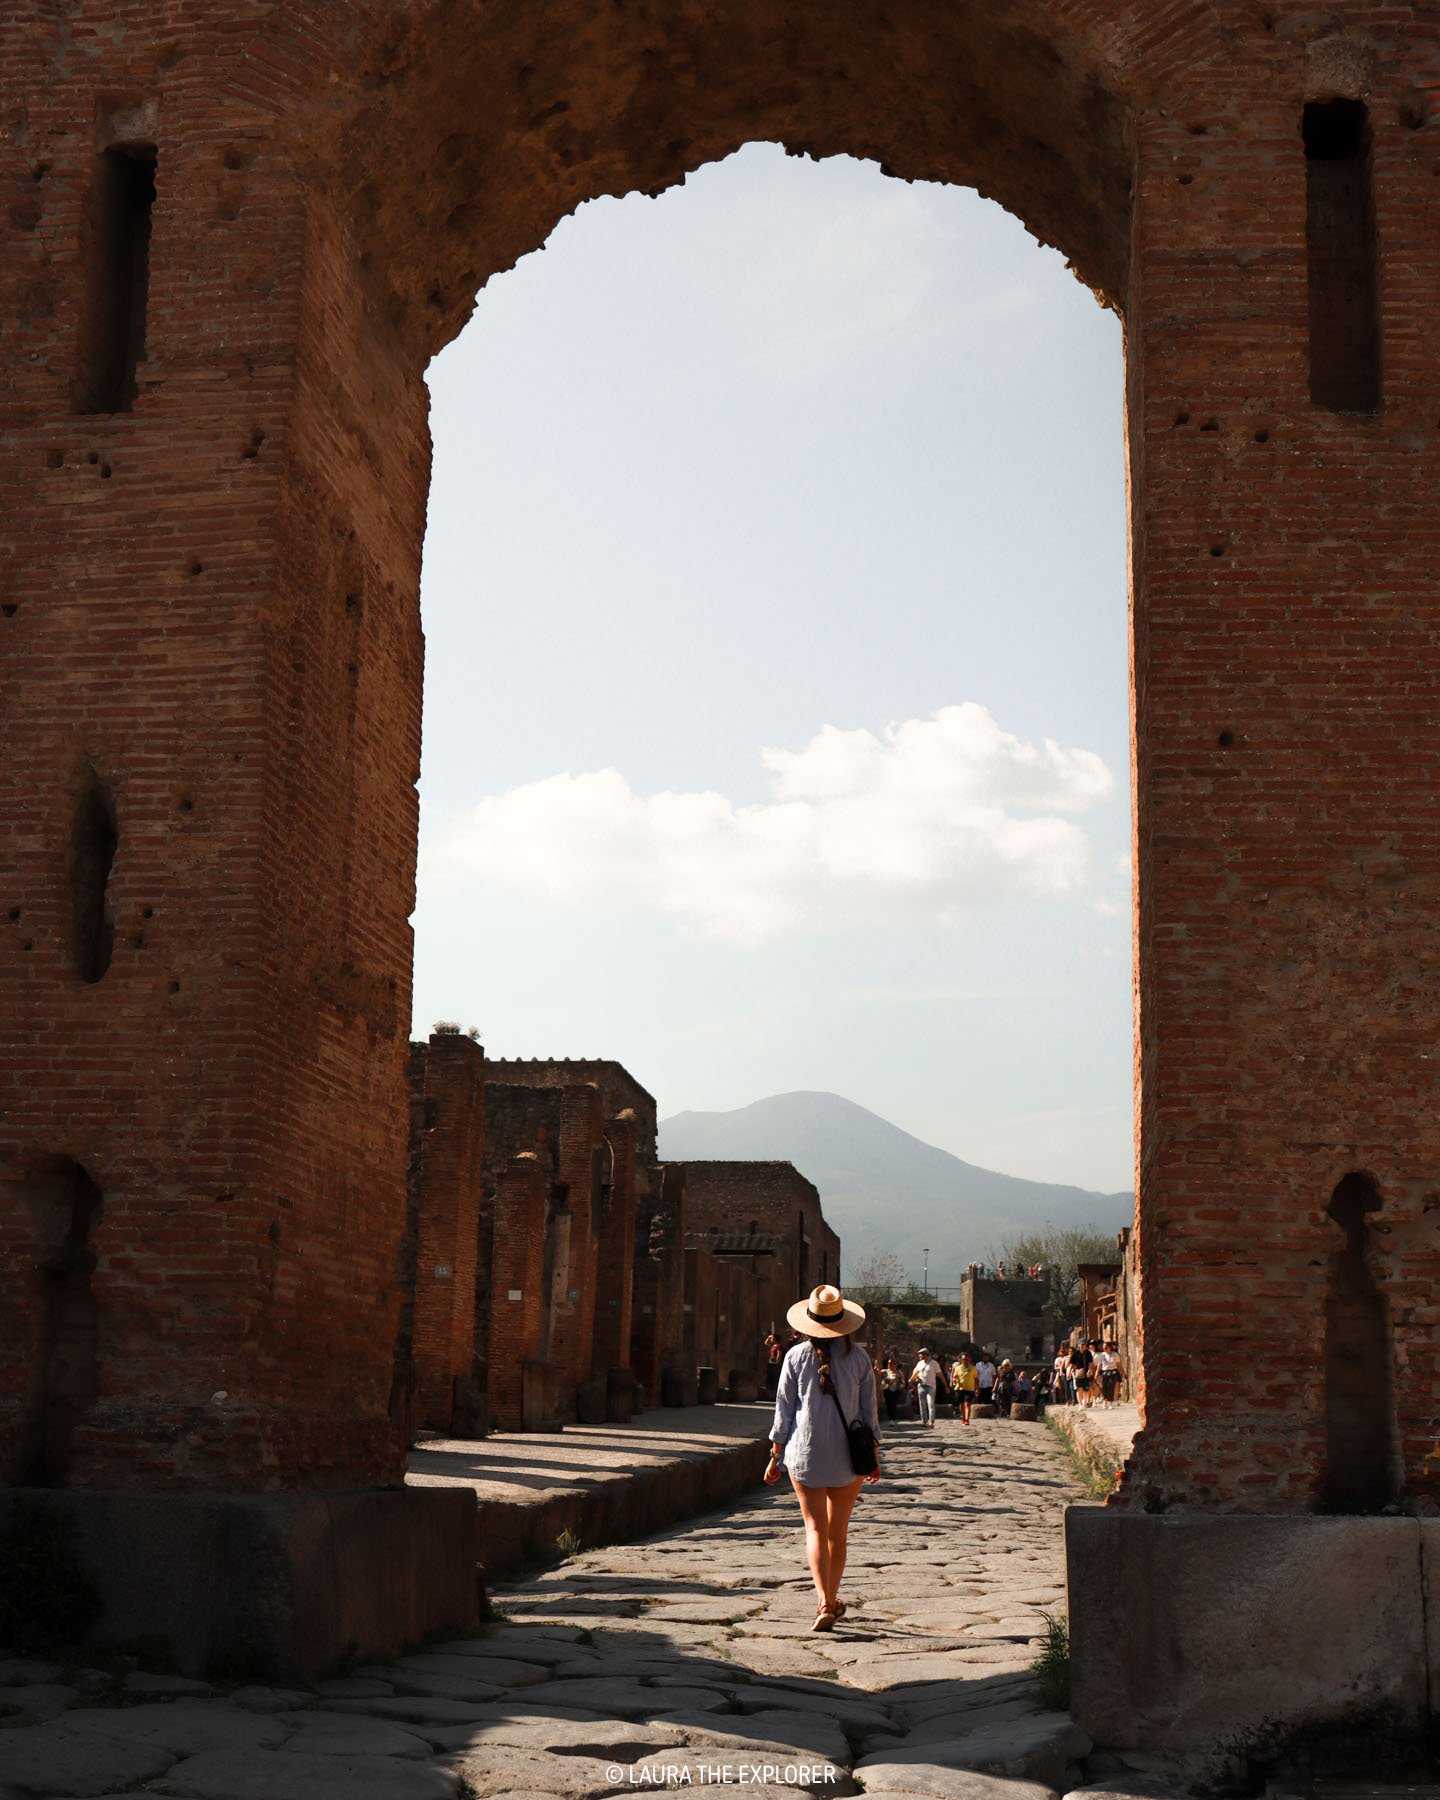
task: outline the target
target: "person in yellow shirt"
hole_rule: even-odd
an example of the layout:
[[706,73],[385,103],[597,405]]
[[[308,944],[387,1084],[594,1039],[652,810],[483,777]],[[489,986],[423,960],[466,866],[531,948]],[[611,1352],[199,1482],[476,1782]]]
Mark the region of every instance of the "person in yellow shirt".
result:
[[970,1410],[975,1398],[978,1380],[976,1367],[969,1352],[962,1352],[951,1372],[950,1383],[955,1396],[962,1423],[968,1425],[970,1421]]

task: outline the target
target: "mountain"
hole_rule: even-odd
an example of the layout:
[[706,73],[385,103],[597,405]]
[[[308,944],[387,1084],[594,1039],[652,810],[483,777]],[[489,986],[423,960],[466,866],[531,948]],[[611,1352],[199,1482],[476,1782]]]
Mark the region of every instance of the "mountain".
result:
[[842,1096],[818,1091],[771,1096],[729,1113],[682,1112],[659,1123],[660,1156],[667,1160],[789,1160],[819,1189],[827,1219],[841,1237],[843,1269],[852,1273],[867,1253],[892,1251],[914,1278],[919,1279],[927,1245],[931,1287],[956,1285],[967,1262],[985,1261],[1015,1233],[1050,1222],[1059,1227],[1092,1225],[1108,1234],[1132,1222],[1133,1195],[1103,1194],[1070,1186],[1024,1180],[980,1168],[923,1141]]

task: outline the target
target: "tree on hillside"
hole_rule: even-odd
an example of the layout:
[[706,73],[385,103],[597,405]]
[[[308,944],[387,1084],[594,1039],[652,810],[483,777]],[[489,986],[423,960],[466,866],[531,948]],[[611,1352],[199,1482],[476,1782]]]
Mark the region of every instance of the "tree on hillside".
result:
[[1043,1226],[1018,1234],[1005,1242],[998,1251],[991,1251],[991,1261],[1011,1269],[1022,1269],[1036,1263],[1047,1269],[1050,1287],[1049,1304],[1056,1330],[1064,1333],[1079,1320],[1079,1265],[1092,1263],[1116,1264],[1121,1260],[1116,1235],[1092,1225],[1058,1227],[1047,1221]]
[[848,1297],[862,1304],[883,1304],[894,1300],[906,1283],[907,1278],[903,1266],[892,1252],[873,1252],[857,1262],[853,1278],[845,1283],[844,1291]]

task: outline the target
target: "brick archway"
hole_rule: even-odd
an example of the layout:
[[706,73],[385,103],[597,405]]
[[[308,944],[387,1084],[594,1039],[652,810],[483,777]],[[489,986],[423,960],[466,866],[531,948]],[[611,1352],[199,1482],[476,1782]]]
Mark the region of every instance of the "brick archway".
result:
[[[1280,1317],[1290,1372],[1323,1342],[1329,1198],[1350,1169],[1369,1169],[1387,1204],[1373,1252],[1393,1323],[1398,1450],[1407,1494],[1434,1488],[1435,1345],[1426,1310],[1437,1258],[1426,1216],[1440,1151],[1428,1104],[1430,946],[1437,885],[1434,751],[1415,673],[1431,667],[1440,337],[1430,327],[1439,266],[1425,32],[1355,5],[1338,33],[1301,10],[1084,0],[936,9],[920,4],[662,9],[632,1],[501,10],[448,3],[209,8],[77,4],[63,33],[37,0],[6,21],[6,489],[7,812],[17,841],[3,942],[9,970],[4,1248],[25,1284],[38,1231],[26,1169],[57,1156],[84,1166],[105,1198],[93,1243],[99,1392],[69,1440],[77,1483],[322,1487],[395,1478],[401,1449],[386,1414],[395,1248],[401,1221],[421,646],[416,600],[428,465],[423,364],[467,317],[474,289],[589,195],[663,186],[754,137],[877,158],[899,175],[975,183],[1060,247],[1127,318],[1133,563],[1144,1379],[1160,1428],[1143,1440],[1132,1484],[1166,1500],[1283,1511],[1314,1505],[1324,1458],[1324,1406],[1270,1375]],[[1317,258],[1302,109],[1340,97],[1363,105],[1384,379],[1377,411],[1337,412],[1311,395]],[[101,812],[114,839],[86,916],[109,948],[98,979],[75,965],[78,822]],[[38,1311],[9,1314],[0,1371],[4,1442],[23,1431]],[[145,267],[144,319],[112,310]],[[1231,1346],[1197,1378],[1194,1335]]]
[[601,5],[530,7],[497,25],[469,5],[409,6],[353,51],[324,136],[296,146],[298,157],[323,178],[400,338],[432,353],[456,334],[488,276],[542,245],[560,218],[595,195],[661,190],[754,140],[783,142],[793,153],[869,157],[891,175],[975,186],[1017,214],[1041,240],[1059,246],[1093,287],[1120,306],[1130,254],[1130,107],[1104,37],[1069,8],[1040,0],[1007,9],[957,7],[940,14],[911,0],[835,12],[801,7],[787,16],[761,0],[674,15],[610,0]]

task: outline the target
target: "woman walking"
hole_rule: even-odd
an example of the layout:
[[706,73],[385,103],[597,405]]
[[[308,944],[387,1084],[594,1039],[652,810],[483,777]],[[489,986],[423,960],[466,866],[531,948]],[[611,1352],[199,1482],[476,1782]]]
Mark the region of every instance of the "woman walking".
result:
[[971,1408],[975,1401],[978,1379],[975,1365],[969,1351],[962,1352],[959,1359],[952,1370],[951,1385],[957,1399],[957,1405],[962,1424],[970,1424]]
[[869,1359],[850,1337],[866,1322],[863,1308],[844,1299],[838,1288],[823,1284],[788,1310],[787,1319],[803,1340],[787,1353],[781,1369],[771,1434],[772,1454],[763,1479],[769,1486],[778,1483],[783,1468],[789,1474],[800,1505],[806,1533],[806,1555],[819,1603],[813,1631],[829,1631],[846,1612],[838,1591],[846,1562],[849,1519],[863,1483],[879,1481],[879,1466],[867,1477],[854,1474],[846,1428],[849,1421],[862,1418],[878,1435],[879,1424],[875,1385]]

